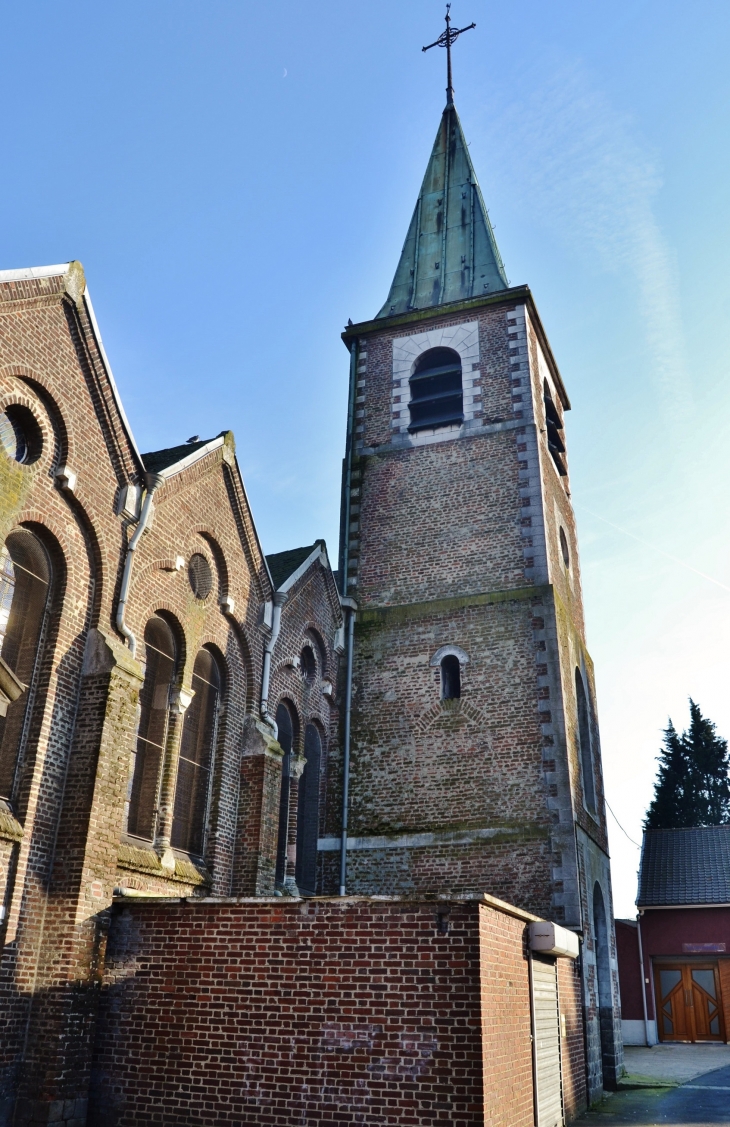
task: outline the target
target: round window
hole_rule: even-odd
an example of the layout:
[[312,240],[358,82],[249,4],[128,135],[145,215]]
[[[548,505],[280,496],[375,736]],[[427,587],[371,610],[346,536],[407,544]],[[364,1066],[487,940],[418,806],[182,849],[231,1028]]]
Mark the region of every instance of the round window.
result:
[[200,552],[191,556],[188,567],[188,575],[191,588],[196,598],[202,600],[207,598],[213,588],[213,577],[211,568],[206,558]]
[[38,460],[42,451],[42,435],[40,426],[30,410],[18,404],[12,404],[0,416],[0,444],[8,456],[20,464],[30,464]]
[[570,564],[570,557],[567,539],[563,528],[561,526],[559,533],[560,546],[563,560],[566,568],[569,568]]

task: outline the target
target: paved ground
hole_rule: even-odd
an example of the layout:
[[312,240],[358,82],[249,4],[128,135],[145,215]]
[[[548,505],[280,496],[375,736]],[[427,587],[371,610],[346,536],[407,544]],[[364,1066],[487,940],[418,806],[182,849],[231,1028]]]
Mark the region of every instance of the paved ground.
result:
[[651,1048],[641,1047],[624,1047],[625,1063],[630,1081],[657,1081],[671,1083],[683,1083],[704,1073],[730,1064],[730,1045],[706,1043],[707,1044],[660,1044]]
[[674,1088],[646,1088],[620,1091],[609,1095],[603,1102],[575,1123],[575,1127],[618,1127],[625,1125],[636,1127],[662,1127],[667,1124],[676,1127],[709,1127],[720,1124],[730,1125],[730,1065],[710,1072],[705,1072]]

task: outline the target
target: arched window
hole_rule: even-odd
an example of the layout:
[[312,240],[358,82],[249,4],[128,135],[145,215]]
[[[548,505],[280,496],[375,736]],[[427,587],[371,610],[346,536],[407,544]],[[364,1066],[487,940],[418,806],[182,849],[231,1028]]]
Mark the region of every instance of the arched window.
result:
[[290,780],[290,770],[294,731],[292,716],[286,705],[280,703],[275,716],[278,732],[278,741],[284,752],[282,768],[276,867],[275,878],[277,884],[282,884],[285,878],[287,845]]
[[315,724],[308,724],[305,730],[304,749],[306,763],[299,785],[297,833],[296,880],[299,891],[312,895],[316,893],[317,859],[317,851],[319,832],[319,795],[322,745],[319,732]]
[[141,712],[132,782],[128,822],[128,833],[149,840],[154,840],[160,776],[168,725],[170,693],[176,671],[177,651],[172,630],[164,619],[156,615],[147,624],[144,632],[146,672],[140,699]]
[[212,765],[216,741],[221,684],[221,676],[217,661],[209,650],[203,649],[196,656],[192,678],[192,688],[195,694],[185,713],[178,766],[171,843],[173,847],[201,856],[203,852]]
[[305,681],[309,684],[313,684],[315,680],[317,667],[313,650],[310,645],[305,645],[301,652],[300,661],[301,672]]
[[543,389],[548,447],[554,462],[561,476],[567,475],[567,469],[565,461],[565,454],[566,450],[563,439],[563,421],[552,397],[547,380],[545,380]]
[[461,671],[459,659],[455,654],[447,654],[442,659],[440,664],[441,670],[441,696],[443,700],[452,699],[458,699],[461,695]]
[[583,780],[583,786],[586,806],[591,812],[595,812],[596,806],[591,735],[590,715],[582,676],[580,670],[576,667],[575,674],[576,698],[577,704],[579,745]]
[[51,566],[48,554],[38,538],[27,529],[20,528],[10,534],[0,550],[0,659],[2,663],[3,702],[4,715],[0,715],[0,797],[11,799],[18,756],[40,651],[52,580]]
[[434,348],[424,353],[419,359],[410,381],[411,400],[409,404],[411,421],[408,430],[414,432],[422,429],[463,423],[463,403],[461,359],[458,353],[448,348]]

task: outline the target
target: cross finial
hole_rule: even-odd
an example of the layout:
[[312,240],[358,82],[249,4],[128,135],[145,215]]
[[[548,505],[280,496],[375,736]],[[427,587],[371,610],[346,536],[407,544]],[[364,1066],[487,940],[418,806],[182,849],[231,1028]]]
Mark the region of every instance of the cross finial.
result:
[[436,41],[429,45],[422,48],[424,52],[436,46],[446,47],[447,53],[447,105],[453,105],[452,67],[451,62],[451,46],[463,31],[471,30],[477,26],[474,22],[461,29],[451,28],[450,11],[451,4],[447,3],[445,16],[446,28]]

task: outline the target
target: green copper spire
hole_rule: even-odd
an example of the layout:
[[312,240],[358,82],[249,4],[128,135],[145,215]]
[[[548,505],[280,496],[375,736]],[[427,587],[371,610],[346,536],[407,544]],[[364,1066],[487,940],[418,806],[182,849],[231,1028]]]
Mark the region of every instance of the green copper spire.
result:
[[376,317],[383,318],[417,309],[425,309],[509,288],[506,275],[470,157],[456,109],[451,101],[445,108],[418,199],[388,298]]

